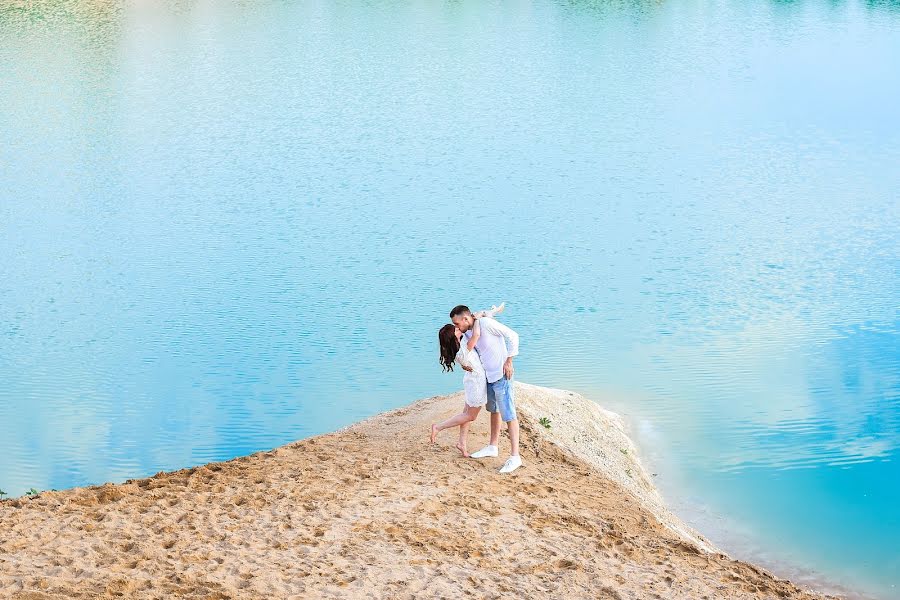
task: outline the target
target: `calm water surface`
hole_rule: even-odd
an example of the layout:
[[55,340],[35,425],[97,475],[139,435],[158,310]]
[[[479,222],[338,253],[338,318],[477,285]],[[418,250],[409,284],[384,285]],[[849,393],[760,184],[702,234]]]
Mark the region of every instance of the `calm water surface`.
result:
[[900,2],[782,1],[284,2],[84,2],[0,2],[0,487],[8,493],[100,483],[246,454],[335,428],[415,399],[460,389],[460,377],[439,371],[434,337],[452,304],[510,303],[504,320],[522,333],[521,380],[580,391],[627,415],[661,488],[682,514],[732,551],[797,577],[820,577],[887,599],[900,593]]

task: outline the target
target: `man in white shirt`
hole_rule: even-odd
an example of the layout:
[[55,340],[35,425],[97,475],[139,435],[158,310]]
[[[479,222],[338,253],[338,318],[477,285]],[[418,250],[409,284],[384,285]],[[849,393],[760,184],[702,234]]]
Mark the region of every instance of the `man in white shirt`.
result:
[[[513,359],[518,353],[519,335],[510,328],[489,317],[478,318],[481,333],[475,346],[484,368],[487,380],[487,409],[490,413],[490,441],[488,446],[472,454],[472,458],[496,457],[499,453],[498,449],[501,419],[507,424],[511,445],[511,455],[499,472],[508,474],[522,465],[519,453],[519,429],[515,406],[512,379],[514,373]],[[467,340],[471,338],[475,319],[468,307],[460,305],[453,308],[450,314],[451,321],[462,332]]]

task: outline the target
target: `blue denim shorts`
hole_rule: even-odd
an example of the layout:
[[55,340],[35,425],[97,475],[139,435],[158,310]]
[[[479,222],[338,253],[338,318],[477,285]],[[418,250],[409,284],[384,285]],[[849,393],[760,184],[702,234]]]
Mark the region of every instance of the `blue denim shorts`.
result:
[[495,413],[499,411],[504,422],[508,422],[516,419],[516,412],[512,382],[505,377],[495,382],[487,384],[487,400],[486,407],[489,412]]

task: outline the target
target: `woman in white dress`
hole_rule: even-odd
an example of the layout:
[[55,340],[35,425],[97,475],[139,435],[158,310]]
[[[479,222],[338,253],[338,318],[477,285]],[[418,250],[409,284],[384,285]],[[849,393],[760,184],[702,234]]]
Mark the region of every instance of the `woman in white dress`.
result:
[[480,326],[477,319],[484,316],[492,317],[504,310],[504,303],[489,310],[481,311],[474,314],[476,318],[471,338],[462,344],[462,332],[451,324],[444,325],[439,331],[440,361],[445,371],[452,371],[455,363],[472,370],[464,370],[463,382],[465,393],[465,404],[461,413],[442,422],[431,426],[431,442],[435,443],[437,435],[443,429],[459,426],[459,438],[456,446],[464,457],[468,457],[467,444],[467,436],[470,423],[475,420],[481,409],[487,403],[487,382],[485,372],[475,346],[480,336]]

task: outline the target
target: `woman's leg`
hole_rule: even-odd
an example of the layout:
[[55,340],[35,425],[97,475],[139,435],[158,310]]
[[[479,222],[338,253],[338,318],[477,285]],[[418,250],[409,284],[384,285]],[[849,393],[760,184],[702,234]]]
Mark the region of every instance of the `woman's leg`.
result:
[[471,413],[471,420],[467,422],[463,423],[459,426],[459,438],[456,446],[461,453],[463,457],[469,458],[469,454],[467,450],[467,441],[468,433],[471,422],[475,420],[481,409],[481,407],[472,407],[466,406],[466,412]]
[[467,440],[468,432],[471,422],[460,424],[459,429],[459,437],[456,446],[464,457],[468,457],[467,446]]
[[492,309],[477,311],[472,315],[476,318],[487,317],[493,317],[500,313],[504,311],[505,306],[505,302],[503,302],[498,306],[492,306]]
[[473,407],[465,406],[463,412],[440,423],[431,425],[431,442],[434,443],[438,432],[448,428],[467,424],[474,420],[480,410],[480,407]]

